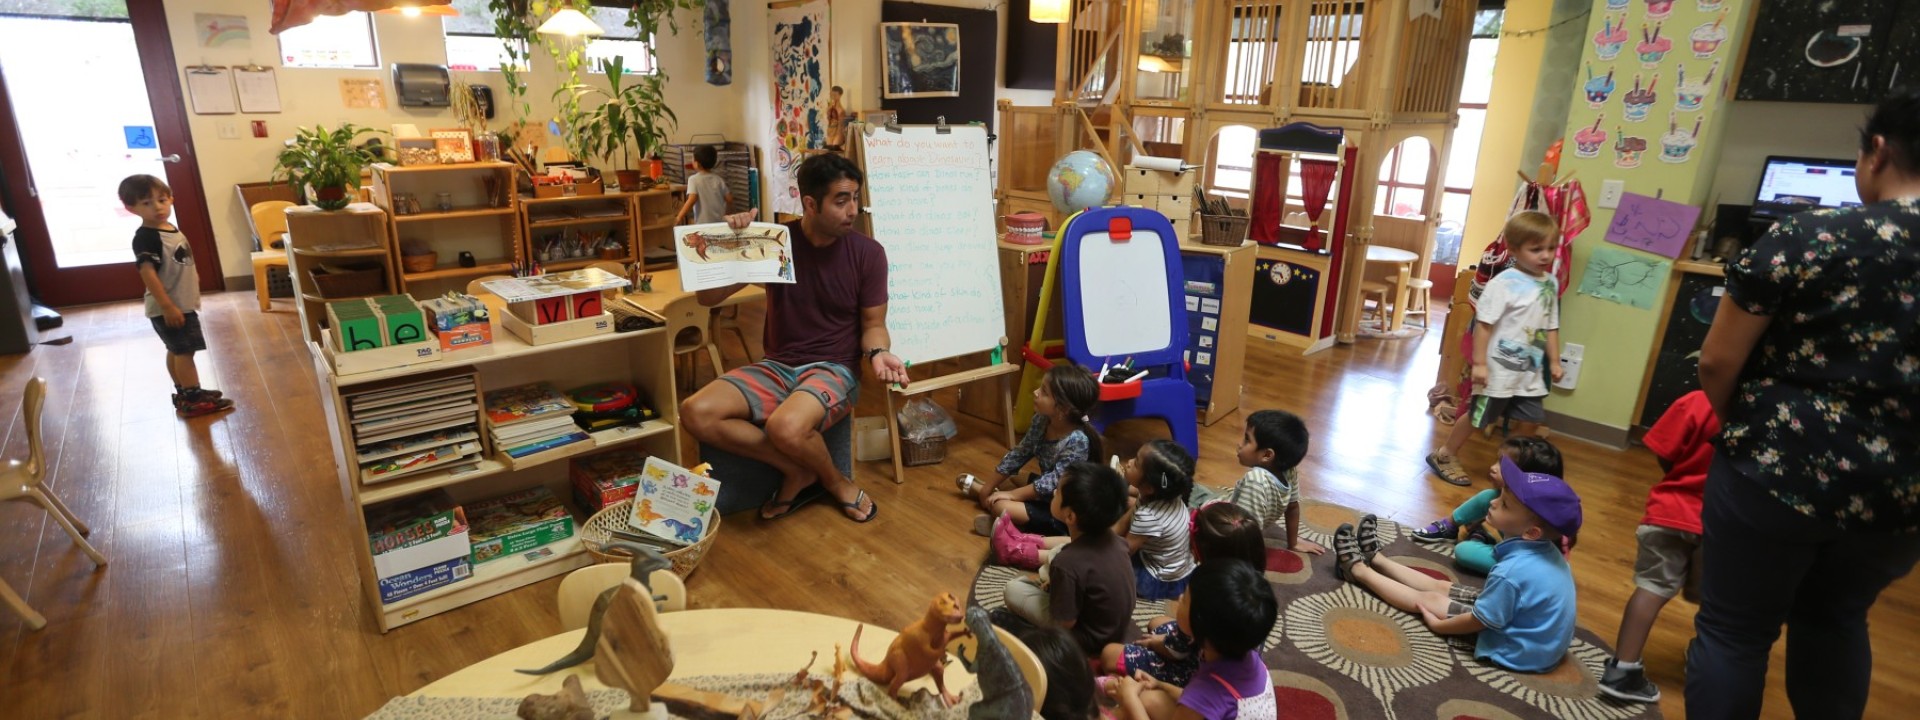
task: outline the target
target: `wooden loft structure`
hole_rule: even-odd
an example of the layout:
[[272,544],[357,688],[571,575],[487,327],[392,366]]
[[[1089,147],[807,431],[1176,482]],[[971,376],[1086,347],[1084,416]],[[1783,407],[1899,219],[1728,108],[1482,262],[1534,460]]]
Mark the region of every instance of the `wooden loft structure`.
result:
[[[1035,211],[1061,222],[1048,199],[1044,182],[1052,163],[1069,151],[1092,148],[1119,167],[1142,155],[1180,158],[1203,169],[1202,183],[1211,191],[1217,188],[1214,163],[1221,131],[1238,126],[1258,131],[1301,121],[1340,130],[1357,155],[1353,166],[1358,178],[1350,203],[1344,267],[1326,269],[1340,278],[1335,331],[1342,342],[1353,339],[1361,315],[1358,291],[1366,269],[1364,246],[1379,241],[1417,253],[1422,276],[1428,264],[1477,0],[1434,0],[1438,13],[1420,13],[1408,0],[1069,0],[1072,15],[1059,28],[1055,97],[1051,107],[1019,107],[1000,102],[1000,196],[1002,212]],[[1423,138],[1432,150],[1421,208],[1424,221],[1389,218],[1391,229],[1378,236],[1373,212],[1379,168],[1392,149],[1410,138]],[[1279,214],[1285,216],[1304,209],[1295,204]]]

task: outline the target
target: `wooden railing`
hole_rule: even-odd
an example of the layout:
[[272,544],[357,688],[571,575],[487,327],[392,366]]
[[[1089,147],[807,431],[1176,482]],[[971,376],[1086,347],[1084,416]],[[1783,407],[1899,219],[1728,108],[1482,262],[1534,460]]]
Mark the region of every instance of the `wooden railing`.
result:
[[1398,90],[1393,109],[1397,114],[1450,114],[1456,111],[1462,83],[1462,70],[1469,44],[1476,5],[1473,0],[1446,0],[1439,19],[1426,16],[1413,19],[1409,24],[1397,53],[1399,61]]

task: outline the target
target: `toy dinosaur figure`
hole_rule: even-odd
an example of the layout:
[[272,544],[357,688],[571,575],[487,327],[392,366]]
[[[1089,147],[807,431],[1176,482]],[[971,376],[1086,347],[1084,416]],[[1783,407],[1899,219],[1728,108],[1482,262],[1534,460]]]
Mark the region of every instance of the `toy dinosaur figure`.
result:
[[1034,704],[1032,689],[1017,665],[1011,651],[1001,642],[984,609],[974,604],[965,610],[965,623],[968,631],[975,639],[975,657],[970,661],[961,649],[957,654],[963,666],[975,675],[983,697],[969,708],[969,720],[998,720],[1008,718],[1029,717]]
[[897,695],[903,684],[931,673],[942,700],[948,707],[957,701],[944,686],[944,670],[947,660],[946,646],[950,635],[949,626],[961,622],[964,618],[958,602],[952,594],[943,592],[933,599],[923,619],[903,629],[890,645],[882,662],[875,664],[863,661],[858,654],[859,639],[864,625],[857,626],[849,653],[858,672],[872,682],[886,686],[890,695]]
[[[565,656],[542,668],[534,670],[517,670],[520,674],[543,675],[580,664],[592,659],[603,629],[602,624],[610,604],[621,586],[615,586],[604,591],[597,597],[588,622],[587,632],[578,646]],[[650,577],[653,572],[670,568],[671,564],[654,549],[627,543],[610,543],[603,547],[608,551],[619,550],[632,554],[630,578],[640,583],[651,594]],[[664,601],[664,596],[651,596],[655,602]]]
[[675,532],[676,537],[679,541],[691,543],[699,541],[703,533],[703,521],[699,518],[690,518],[689,523],[682,523],[670,517],[661,521]]

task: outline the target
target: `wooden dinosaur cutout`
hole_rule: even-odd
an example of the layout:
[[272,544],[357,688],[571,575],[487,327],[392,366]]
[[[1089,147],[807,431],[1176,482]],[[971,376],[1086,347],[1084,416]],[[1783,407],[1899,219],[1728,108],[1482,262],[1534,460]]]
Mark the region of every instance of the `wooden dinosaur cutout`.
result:
[[857,626],[849,653],[858,672],[872,682],[886,686],[889,694],[897,696],[904,683],[931,674],[945,704],[950,707],[958,701],[944,687],[944,670],[948,657],[945,649],[950,635],[948,627],[964,620],[959,603],[952,594],[943,592],[933,599],[922,619],[903,629],[890,645],[881,663],[877,664],[862,661],[858,651],[859,639],[864,625]]
[[516,671],[527,674],[542,675],[577,665],[600,656],[595,668],[603,684],[628,690],[634,711],[648,711],[653,690],[661,685],[671,673],[673,661],[667,638],[656,622],[657,602],[664,599],[653,595],[647,584],[653,571],[670,568],[670,563],[653,549],[626,543],[611,543],[606,548],[630,553],[632,572],[620,585],[605,591],[597,598],[582,643],[567,655],[540,669]]
[[974,639],[974,658],[970,661],[961,649],[958,656],[962,665],[975,674],[983,697],[969,708],[969,720],[1000,720],[1011,718],[1029,717],[1034,705],[1033,692],[1010,651],[1001,641],[990,622],[986,611],[975,604],[965,610],[965,626]]

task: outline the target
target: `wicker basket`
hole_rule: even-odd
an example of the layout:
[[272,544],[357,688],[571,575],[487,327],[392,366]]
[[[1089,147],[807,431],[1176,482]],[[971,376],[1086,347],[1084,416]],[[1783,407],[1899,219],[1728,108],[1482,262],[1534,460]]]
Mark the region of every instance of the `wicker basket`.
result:
[[1203,214],[1199,216],[1202,230],[1201,235],[1201,242],[1206,245],[1236,247],[1242,245],[1247,236],[1250,217],[1228,215],[1224,216]]
[[402,265],[405,271],[411,273],[421,273],[433,271],[437,266],[437,252],[432,252],[420,254],[403,254],[402,259]]
[[375,267],[370,269],[339,272],[328,272],[321,268],[314,268],[310,273],[314,287],[322,299],[344,299],[376,295],[386,291],[386,274],[384,268]]
[[917,440],[902,438],[902,465],[908,467],[914,467],[941,463],[945,460],[947,449],[947,439],[939,434],[929,439]]
[[[579,535],[586,550],[598,563],[629,562],[630,556],[620,552],[605,552],[601,549],[613,539],[611,530],[627,528],[633,500],[629,499],[612,504],[595,514],[581,527]],[[717,537],[721,524],[721,516],[715,512],[712,516],[712,525],[701,540],[691,545],[662,554],[671,564],[673,573],[684,579],[692,574]]]

